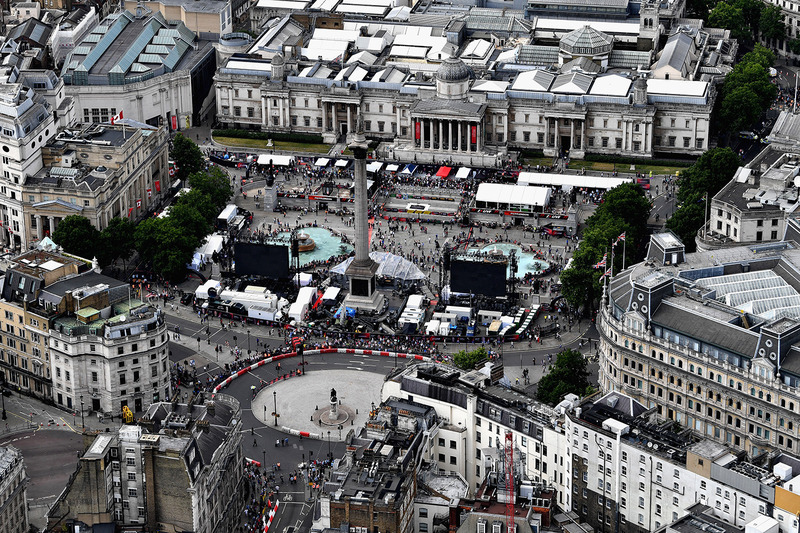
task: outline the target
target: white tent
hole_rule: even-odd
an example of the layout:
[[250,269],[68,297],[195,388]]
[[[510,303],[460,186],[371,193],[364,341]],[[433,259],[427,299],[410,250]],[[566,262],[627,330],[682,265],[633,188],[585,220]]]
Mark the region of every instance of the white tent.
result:
[[222,235],[214,234],[208,237],[206,243],[197,249],[195,253],[199,255],[202,261],[206,262],[210,261],[214,252],[218,252],[222,249],[224,238]]
[[308,273],[300,272],[295,275],[294,280],[295,284],[299,287],[306,287],[311,283],[312,279],[312,275]]
[[271,161],[271,163],[276,166],[289,166],[294,160],[294,156],[271,154],[260,154],[258,157],[257,164],[262,165],[269,165]]
[[342,168],[346,167],[349,163],[350,161],[346,159],[340,159],[336,161],[335,166],[338,167]]
[[465,179],[469,177],[471,173],[471,169],[467,167],[460,167],[455,176],[458,179]]
[[592,176],[587,175],[585,176],[549,173],[525,172],[521,172],[518,177],[517,185],[541,185],[548,186],[581,187],[611,189],[623,183],[632,182],[631,178],[608,177]]
[[496,207],[501,208],[507,206],[544,207],[548,205],[550,196],[550,189],[546,187],[532,187],[521,185],[515,185],[492,183],[481,183],[475,197],[477,207]]
[[326,166],[330,163],[330,159],[326,158],[320,158],[316,160],[315,165],[316,166],[320,167],[324,167]]
[[373,161],[374,162],[370,162],[367,166],[367,171],[370,172],[376,172],[380,171],[383,165],[383,162]]
[[400,167],[396,164],[390,164],[386,167],[386,171],[391,172],[396,172],[399,168]]

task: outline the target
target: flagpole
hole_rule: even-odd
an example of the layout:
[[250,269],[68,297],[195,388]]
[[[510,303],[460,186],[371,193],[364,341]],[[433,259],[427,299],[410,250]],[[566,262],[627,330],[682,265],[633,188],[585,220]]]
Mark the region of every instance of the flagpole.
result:
[[614,255],[614,249],[615,247],[613,243],[612,244],[611,246],[612,250],[611,259],[610,268],[611,274],[609,275],[613,278]]
[[707,218],[708,216],[708,192],[706,192],[704,198],[705,202],[704,217],[703,238],[705,239],[707,236],[707,226],[708,222]]
[[625,233],[622,234],[625,235],[625,238],[623,238],[623,261],[622,268],[623,272],[625,270],[626,248],[626,241],[627,239]]

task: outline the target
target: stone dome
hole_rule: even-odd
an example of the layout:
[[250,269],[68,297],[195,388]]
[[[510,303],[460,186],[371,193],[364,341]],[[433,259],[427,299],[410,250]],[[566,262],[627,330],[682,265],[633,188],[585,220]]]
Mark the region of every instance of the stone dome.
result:
[[634,81],[633,85],[634,89],[643,90],[647,91],[647,80],[643,77],[639,77],[634,80]]
[[278,53],[273,56],[271,61],[271,65],[277,66],[284,65],[285,61],[284,57],[282,53]]
[[451,57],[443,61],[436,73],[436,78],[441,81],[448,82],[460,82],[468,80],[472,73],[469,67],[460,59]]

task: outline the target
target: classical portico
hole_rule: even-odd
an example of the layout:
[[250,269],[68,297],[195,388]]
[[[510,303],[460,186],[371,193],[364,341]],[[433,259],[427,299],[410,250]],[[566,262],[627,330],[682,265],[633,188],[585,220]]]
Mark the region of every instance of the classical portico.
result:
[[343,99],[339,94],[327,98],[323,97],[321,102],[322,112],[322,121],[323,139],[327,142],[336,142],[342,135],[347,138],[351,137],[354,132],[354,128],[361,105],[360,98],[356,97]]
[[484,141],[486,137],[485,122],[487,107],[486,103],[467,98],[473,72],[458,58],[449,58],[444,61],[436,73],[436,95],[419,100],[413,104],[410,110],[410,121],[406,136],[397,138],[393,151],[396,159],[424,162],[459,162],[465,164],[478,164],[493,166],[506,154],[495,148],[488,150]]
[[563,111],[552,115],[544,114],[545,128],[545,145],[543,151],[545,156],[552,157],[568,154],[572,157],[583,158],[586,144],[586,123],[585,114],[577,114],[564,116]]

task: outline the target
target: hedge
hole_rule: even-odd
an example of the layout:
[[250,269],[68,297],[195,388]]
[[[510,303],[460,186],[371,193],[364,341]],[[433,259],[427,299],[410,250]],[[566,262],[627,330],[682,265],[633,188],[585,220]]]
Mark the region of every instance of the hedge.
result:
[[219,129],[211,131],[213,136],[247,139],[268,140],[302,143],[313,144],[324,144],[322,135],[295,133],[264,132],[235,129]]
[[531,149],[524,149],[520,151],[519,156],[521,158],[541,158],[545,157],[543,150]]
[[594,162],[611,163],[623,165],[635,165],[639,164],[646,165],[652,165],[675,166],[688,167],[694,164],[694,161],[679,159],[660,159],[638,158],[625,157],[606,154],[586,153],[583,159],[586,161]]

